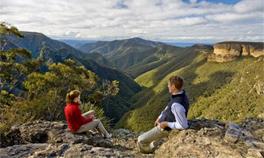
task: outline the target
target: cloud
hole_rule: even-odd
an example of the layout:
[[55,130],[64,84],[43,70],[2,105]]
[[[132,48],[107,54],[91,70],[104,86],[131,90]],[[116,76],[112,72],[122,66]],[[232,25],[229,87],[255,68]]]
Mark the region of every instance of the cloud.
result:
[[209,19],[213,21],[215,21],[225,23],[243,22],[247,22],[247,21],[251,23],[253,21],[258,21],[263,22],[264,17],[263,17],[264,12],[255,12],[243,13],[227,12],[227,13],[218,14],[214,15],[211,15],[205,16]]
[[264,1],[262,0],[243,0],[245,1],[241,1],[234,6],[235,11],[241,13],[245,13],[253,11],[261,11],[263,13],[264,11],[263,5],[264,7]]
[[198,41],[211,40],[215,41],[239,39],[241,40],[264,41],[264,0],[243,0],[235,4],[213,3],[204,0],[200,1],[194,0],[187,2],[179,0],[88,0],[73,0],[75,1],[65,0],[0,0],[0,20],[4,21],[16,26],[21,30],[41,32],[52,37],[61,38],[73,38],[96,39],[102,40],[107,39],[127,38],[138,36],[144,38],[155,40],[169,40],[167,39],[182,41]]

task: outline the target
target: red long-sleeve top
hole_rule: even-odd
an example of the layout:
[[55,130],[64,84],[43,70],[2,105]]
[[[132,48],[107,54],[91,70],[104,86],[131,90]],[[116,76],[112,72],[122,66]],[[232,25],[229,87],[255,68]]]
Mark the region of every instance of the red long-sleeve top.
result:
[[66,119],[68,126],[68,128],[72,131],[70,132],[75,132],[84,124],[88,123],[92,121],[92,118],[90,117],[86,117],[82,116],[81,112],[79,108],[79,104],[77,103],[68,103],[64,109],[64,111]]

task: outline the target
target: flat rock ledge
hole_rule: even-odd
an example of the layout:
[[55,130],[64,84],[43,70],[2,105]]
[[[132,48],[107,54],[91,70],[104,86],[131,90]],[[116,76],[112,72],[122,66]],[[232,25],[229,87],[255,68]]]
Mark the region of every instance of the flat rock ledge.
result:
[[160,146],[153,154],[142,154],[137,150],[136,145],[137,138],[139,134],[130,131],[126,129],[118,129],[112,130],[113,136],[112,140],[105,139],[96,132],[90,132],[79,134],[73,134],[67,130],[67,125],[63,122],[52,122],[40,120],[12,127],[10,131],[4,135],[1,135],[0,144],[0,158],[30,157],[32,158],[39,157],[62,157],[71,158],[82,157],[87,158],[96,157],[100,158],[109,157],[134,157],[151,158],[155,157],[162,158],[170,157],[189,158],[207,157],[212,158],[216,157],[221,158],[227,158],[231,157],[238,158],[262,158],[264,155],[264,120],[260,119],[246,119],[243,123],[237,124],[230,122],[220,122],[216,120],[199,119],[199,120],[190,120],[190,128],[186,130],[174,130],[170,133],[169,137],[164,139],[159,142]]

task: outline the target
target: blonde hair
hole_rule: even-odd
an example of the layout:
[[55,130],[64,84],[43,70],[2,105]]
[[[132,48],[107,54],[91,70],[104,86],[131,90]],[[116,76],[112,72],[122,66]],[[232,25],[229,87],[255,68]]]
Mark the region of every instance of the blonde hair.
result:
[[73,103],[75,98],[79,96],[80,96],[80,91],[78,90],[74,90],[70,91],[68,94],[67,92],[66,99],[66,103]]

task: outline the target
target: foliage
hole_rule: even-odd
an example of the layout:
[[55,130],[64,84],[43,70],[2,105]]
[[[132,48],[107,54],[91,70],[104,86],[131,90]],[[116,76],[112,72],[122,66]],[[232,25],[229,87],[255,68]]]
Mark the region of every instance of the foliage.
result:
[[[29,61],[31,58],[31,53],[26,50],[22,48],[16,48],[5,51],[0,50],[0,88],[1,94],[0,92],[1,97],[0,102],[0,107],[2,107],[6,105],[10,105],[15,98],[11,91],[16,91],[19,86],[20,86],[21,82],[24,78],[29,72],[29,71],[34,65]],[[9,27],[4,23],[0,23],[0,34],[4,35],[7,34],[13,34],[20,37],[23,37],[21,33],[14,27]]]
[[88,102],[86,103],[82,103],[81,106],[81,111],[84,113],[88,111],[93,110],[95,113],[95,117],[101,120],[104,125],[105,128],[110,128],[110,119],[106,117],[104,112],[103,108],[100,107],[100,106],[90,103],[92,102]]
[[0,35],[13,34],[19,37],[23,37],[23,36],[19,30],[15,27],[14,26],[10,26],[10,25],[4,22],[1,22],[0,25]]
[[[98,105],[107,95],[113,96],[117,94],[119,90],[117,81],[104,81],[104,84],[101,86],[99,79],[94,73],[86,69],[82,66],[71,60],[67,60],[63,63],[55,63],[48,65],[48,72],[33,72],[28,75],[24,82],[24,86],[28,93],[27,97],[23,98],[19,101],[15,101],[12,106],[2,109],[4,115],[0,117],[3,121],[2,127],[5,123],[5,128],[10,126],[15,123],[20,123],[37,119],[54,120],[64,120],[64,115],[65,97],[67,92],[74,89],[79,89],[82,93],[82,100],[90,102],[90,101],[99,100],[92,105],[96,105],[94,110],[99,112],[98,116],[108,125],[109,123],[105,117],[103,117],[104,113],[101,111],[99,111],[103,109]],[[96,94],[101,94],[101,98],[96,98]],[[15,121],[19,118],[21,118],[20,121]],[[83,106],[87,108],[92,106]]]

